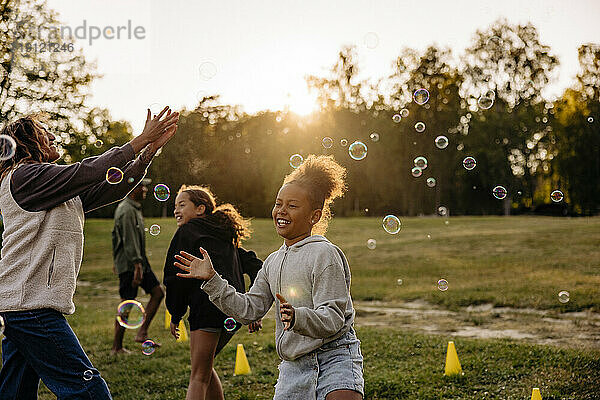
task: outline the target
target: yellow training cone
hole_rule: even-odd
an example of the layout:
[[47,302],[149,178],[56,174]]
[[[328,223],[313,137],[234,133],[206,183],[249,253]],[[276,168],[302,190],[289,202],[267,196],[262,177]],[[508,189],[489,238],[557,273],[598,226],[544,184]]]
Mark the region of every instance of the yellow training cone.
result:
[[186,327],[184,323],[183,319],[181,319],[179,325],[179,333],[180,335],[176,342],[186,342],[188,341],[188,337]]
[[448,376],[459,374],[463,371],[462,370],[458,357],[455,346],[453,341],[448,341],[448,347],[446,357],[445,371],[445,375]]
[[542,400],[542,399],[539,388],[533,388],[532,393],[531,400]]
[[236,359],[234,371],[234,375],[241,375],[250,374],[251,370],[248,361],[242,344],[238,344],[237,346]]
[[165,309],[165,329],[170,329],[171,316],[167,309]]

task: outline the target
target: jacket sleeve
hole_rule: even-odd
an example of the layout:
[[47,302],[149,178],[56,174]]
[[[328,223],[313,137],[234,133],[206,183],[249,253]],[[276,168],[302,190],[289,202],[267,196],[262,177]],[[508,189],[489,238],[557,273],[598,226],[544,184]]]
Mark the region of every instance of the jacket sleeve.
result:
[[142,157],[137,157],[136,159],[127,163],[123,168],[123,176],[121,181],[117,184],[111,184],[105,179],[97,183],[80,194],[80,197],[85,213],[123,199],[127,194],[133,190],[145,175],[149,164],[143,161]]
[[241,262],[242,273],[247,274],[250,278],[250,286],[252,286],[257,276],[258,272],[262,267],[263,261],[259,259],[254,251],[246,250],[239,246],[238,251]]
[[216,274],[210,279],[202,284],[201,288],[208,294],[210,301],[214,303],[223,313],[232,317],[243,324],[248,324],[264,317],[273,303],[274,299],[266,276],[265,269],[261,268],[258,272],[253,285],[247,293],[240,293],[222,277]]
[[343,326],[345,321],[345,312],[349,296],[343,266],[339,264],[331,264],[324,269],[319,275],[315,276],[313,283],[313,301],[314,309],[306,307],[299,307],[295,308],[295,320],[292,329],[296,333],[314,338],[326,338],[331,336],[338,332]]
[[120,147],[114,147],[99,156],[91,157],[70,165],[58,165],[51,163],[31,163],[22,165],[15,170],[11,179],[11,192],[18,205],[28,211],[40,211],[50,209],[84,193],[96,184],[105,181],[106,173],[111,166],[121,168],[125,166],[127,162],[133,159],[135,154],[130,144]]
[[119,225],[121,229],[120,233],[122,241],[124,253],[127,259],[128,263],[134,264],[135,263],[141,263],[143,259],[141,239],[139,235],[139,228],[136,226],[138,222],[137,222],[135,213],[129,211],[120,216]]

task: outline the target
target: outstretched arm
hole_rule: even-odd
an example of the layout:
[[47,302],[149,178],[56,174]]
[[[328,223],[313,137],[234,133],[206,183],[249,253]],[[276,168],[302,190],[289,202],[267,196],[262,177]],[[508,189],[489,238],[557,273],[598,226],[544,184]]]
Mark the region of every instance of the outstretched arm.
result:
[[264,268],[259,271],[253,285],[248,292],[244,294],[240,293],[224,279],[219,276],[214,269],[209,256],[205,249],[200,248],[202,259],[183,251],[174,257],[179,261],[173,264],[187,273],[177,273],[178,277],[206,280],[201,287],[208,295],[210,300],[223,312],[244,324],[248,324],[261,318],[267,313],[274,301]]

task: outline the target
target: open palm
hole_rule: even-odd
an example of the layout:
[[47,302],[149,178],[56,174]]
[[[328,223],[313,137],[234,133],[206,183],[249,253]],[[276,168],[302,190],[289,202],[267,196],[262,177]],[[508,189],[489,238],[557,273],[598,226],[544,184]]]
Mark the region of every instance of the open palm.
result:
[[180,255],[175,255],[175,258],[180,262],[175,262],[174,265],[187,273],[177,273],[177,276],[184,278],[191,278],[205,280],[212,278],[217,273],[214,269],[210,258],[206,250],[201,247],[199,249],[202,256],[202,259],[184,251],[180,251]]

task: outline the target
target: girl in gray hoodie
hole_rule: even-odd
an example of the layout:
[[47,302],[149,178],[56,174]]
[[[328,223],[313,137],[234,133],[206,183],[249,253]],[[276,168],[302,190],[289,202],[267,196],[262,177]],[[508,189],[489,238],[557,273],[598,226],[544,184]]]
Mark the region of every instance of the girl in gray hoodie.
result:
[[353,325],[355,314],[350,293],[350,268],[343,252],[323,236],[331,215],[329,206],[334,199],[343,195],[345,188],[345,169],[335,162],[332,156],[316,156],[310,155],[302,165],[285,178],[277,196],[272,215],[276,231],[284,240],[282,247],[267,257],[249,292],[242,294],[215,272],[208,253],[201,248],[202,259],[185,252],[175,256],[175,266],[189,273],[178,276],[205,280],[201,287],[217,307],[240,322],[247,324],[263,317],[275,301],[279,303],[279,311],[276,315],[276,349],[282,361],[279,367],[280,374],[275,389],[275,399],[361,400],[364,393],[363,359]]

